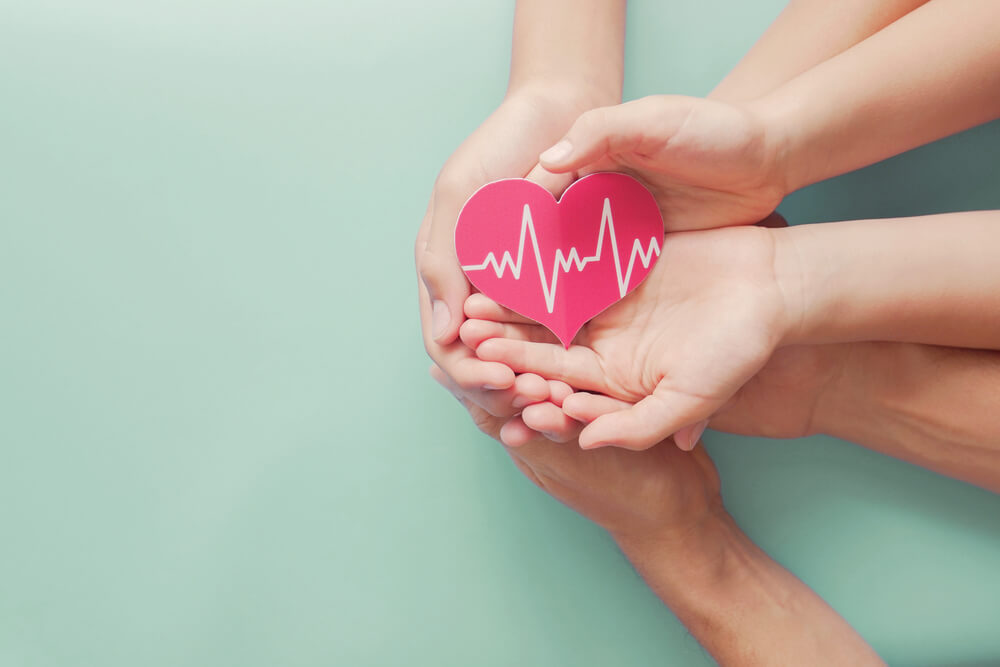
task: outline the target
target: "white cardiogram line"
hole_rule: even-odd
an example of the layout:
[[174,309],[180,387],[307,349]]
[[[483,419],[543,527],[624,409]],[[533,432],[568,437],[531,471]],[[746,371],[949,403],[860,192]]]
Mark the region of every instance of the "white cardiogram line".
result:
[[601,260],[606,229],[609,235],[620,294],[622,298],[626,295],[636,257],[640,259],[643,267],[648,268],[654,254],[659,257],[661,249],[655,236],[650,238],[649,247],[644,251],[639,238],[634,241],[626,271],[623,275],[609,198],[605,198],[596,250],[593,255],[581,258],[575,246],[564,255],[562,249],[557,249],[550,282],[546,282],[544,267],[528,203],[524,205],[517,257],[515,262],[509,251],[505,251],[498,263],[495,253],[490,250],[482,264],[461,266],[464,271],[477,271],[492,267],[498,278],[502,278],[508,266],[515,280],[520,280],[526,237],[530,235],[548,313],[553,313],[558,278],[560,271],[568,273],[573,266],[581,272],[587,264]]

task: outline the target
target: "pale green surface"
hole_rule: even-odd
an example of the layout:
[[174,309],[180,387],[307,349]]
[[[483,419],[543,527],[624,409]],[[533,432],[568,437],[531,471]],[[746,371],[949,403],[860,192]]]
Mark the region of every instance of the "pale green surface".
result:
[[[510,12],[507,2],[343,3],[332,0],[62,0],[36,0],[0,7],[0,657],[0,665],[701,665],[711,661],[647,590],[601,532],[536,491],[429,378],[416,324],[411,245],[435,173],[448,154],[499,100],[506,78]],[[895,665],[1000,663],[1000,500],[984,492],[827,438],[781,443],[708,434],[707,440],[723,476],[728,505],[750,535],[830,601]],[[795,221],[1000,207],[996,165],[1000,128],[995,124],[792,197],[782,209]],[[688,2],[633,3],[627,97],[656,92],[706,93],[777,13],[779,0]]]

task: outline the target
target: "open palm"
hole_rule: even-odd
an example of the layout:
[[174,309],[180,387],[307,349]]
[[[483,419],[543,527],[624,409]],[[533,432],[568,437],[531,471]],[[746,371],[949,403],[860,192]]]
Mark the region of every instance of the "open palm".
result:
[[773,271],[774,239],[763,228],[747,227],[667,235],[659,262],[643,284],[628,297],[592,320],[583,328],[570,348],[539,340],[539,335],[516,330],[519,325],[507,325],[511,334],[475,342],[479,359],[503,363],[516,372],[531,372],[551,380],[562,380],[578,390],[597,392],[632,403],[632,407],[598,417],[579,434],[582,447],[611,445],[644,450],[683,428],[707,419],[723,407],[749,379],[764,367],[778,343],[786,308]]

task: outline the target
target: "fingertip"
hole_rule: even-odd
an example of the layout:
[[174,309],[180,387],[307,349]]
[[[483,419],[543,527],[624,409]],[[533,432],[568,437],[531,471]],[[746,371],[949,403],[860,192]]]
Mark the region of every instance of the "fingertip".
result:
[[466,317],[473,319],[481,319],[485,320],[490,319],[489,314],[495,312],[500,305],[482,293],[476,292],[469,295],[464,301],[463,308]]
[[516,395],[511,404],[514,408],[519,409],[548,399],[550,395],[549,386],[547,382],[539,376],[531,373],[526,373],[517,376],[515,380],[514,387]]
[[484,376],[488,378],[484,382],[482,388],[488,390],[503,390],[511,388],[516,381],[516,377],[513,371],[505,365],[499,363],[491,362],[488,369],[484,369]]
[[507,421],[501,428],[499,433],[501,442],[506,446],[514,448],[520,447],[528,443],[535,437],[535,433],[527,426],[524,423],[520,416],[516,416]]
[[476,350],[484,341],[494,337],[500,337],[503,333],[503,328],[500,324],[486,320],[476,319],[466,319],[462,324],[459,331],[459,336],[463,343],[472,350]]
[[562,139],[539,155],[539,163],[548,171],[555,173],[560,173],[567,170],[567,166],[574,152],[574,145],[567,139]]
[[523,422],[530,428],[536,431],[541,431],[550,430],[552,425],[552,420],[550,410],[558,410],[560,409],[548,402],[539,402],[524,408],[521,415]]
[[[432,336],[435,342],[440,345],[447,345],[453,343],[459,336],[460,328],[464,320],[461,308],[452,309],[443,299],[434,299],[432,303]],[[452,312],[457,312],[458,316],[452,316]]]
[[673,439],[676,446],[684,451],[692,451],[697,445],[707,427],[709,420],[706,419],[694,424],[683,428],[673,435]]
[[572,393],[562,399],[561,407],[567,415],[576,420],[586,422],[591,421],[585,418],[586,414],[584,410],[585,406],[585,393],[581,392]]
[[565,190],[571,185],[574,179],[574,175],[570,173],[557,173],[547,170],[539,163],[529,172],[525,178],[541,186],[550,192],[556,200],[560,199]]
[[549,380],[548,384],[550,399],[554,403],[560,407],[564,407],[564,401],[574,393],[573,388],[568,384],[562,381],[556,380]]
[[620,419],[616,420],[617,415],[606,414],[596,418],[582,430],[579,439],[581,449],[595,449],[603,447],[615,447],[637,451],[646,449],[656,443],[648,443],[641,437],[637,437],[634,433],[630,433],[623,426]]
[[493,362],[498,362],[503,359],[503,339],[497,338],[491,338],[481,342],[478,346],[475,351],[478,358],[484,361]]

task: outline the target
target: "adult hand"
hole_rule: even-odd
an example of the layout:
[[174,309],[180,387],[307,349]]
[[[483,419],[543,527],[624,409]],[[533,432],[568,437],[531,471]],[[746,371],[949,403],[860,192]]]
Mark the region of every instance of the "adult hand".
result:
[[[468,400],[459,387],[449,380],[440,369],[434,367],[431,374],[463,403],[480,429],[495,439],[517,440],[519,446],[507,446],[506,450],[515,464],[531,481],[558,500],[604,528],[618,541],[629,545],[653,541],[682,540],[708,520],[725,515],[720,494],[720,481],[714,465],[703,448],[686,453],[672,446],[654,447],[642,452],[633,452],[612,448],[587,452],[578,447],[555,444],[527,428],[518,416],[508,420],[494,417]],[[553,382],[552,395],[557,402],[571,391],[567,386]]]
[[[812,591],[753,544],[729,516],[722,503],[718,473],[703,447],[687,453],[673,447],[658,446],[639,452],[610,449],[588,451],[551,443],[533,433],[516,417],[505,422],[476,407],[436,366],[431,373],[463,402],[481,429],[492,437],[518,430],[525,439],[520,447],[506,447],[516,466],[541,489],[606,529],[649,586],[720,664],[884,664],[856,632]],[[572,389],[551,380],[553,400],[558,401]]]
[[[581,111],[607,99],[593,93],[583,94],[570,88],[549,85],[544,90],[524,85],[508,95],[500,106],[451,156],[438,176],[426,214],[417,237],[415,251],[423,335],[426,349],[437,365],[458,385],[468,392],[469,400],[495,415],[513,415],[524,403],[543,399],[542,386],[530,381],[516,382],[514,374],[502,364],[481,362],[463,345],[455,340],[463,318],[462,305],[472,289],[458,264],[454,246],[454,229],[461,206],[479,187],[493,180],[509,177],[527,177],[556,192],[568,185],[570,177],[552,175],[537,167],[537,154],[561,135]],[[519,405],[511,405],[520,396]]]

